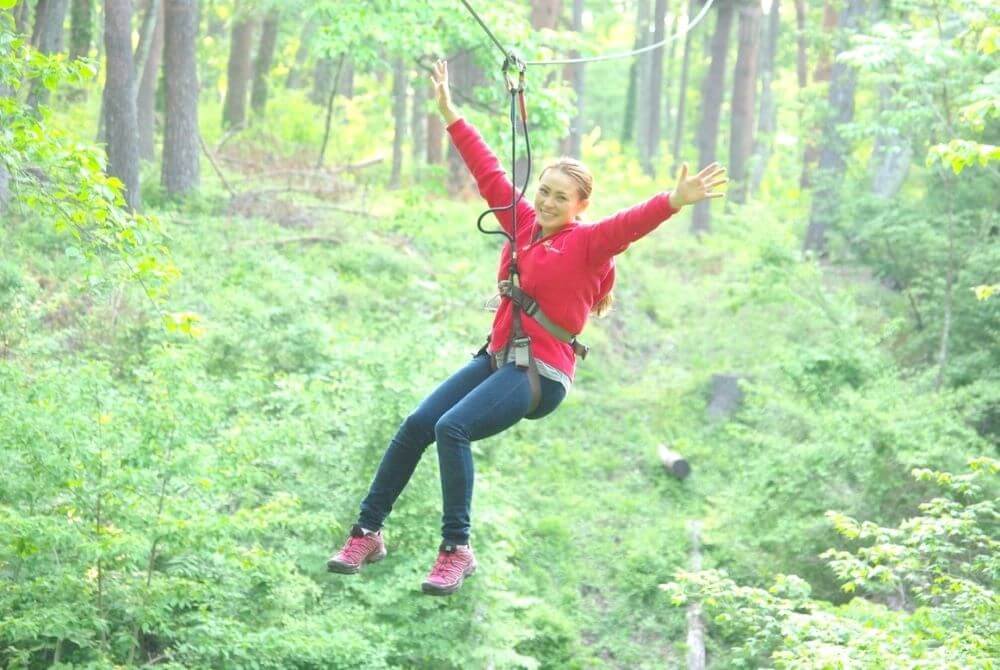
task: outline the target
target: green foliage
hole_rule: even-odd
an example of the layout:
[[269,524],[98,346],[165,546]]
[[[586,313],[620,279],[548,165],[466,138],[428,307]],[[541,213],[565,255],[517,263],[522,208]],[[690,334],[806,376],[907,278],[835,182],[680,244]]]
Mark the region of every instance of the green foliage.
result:
[[958,475],[924,469],[913,470],[914,478],[936,484],[944,495],[920,505],[921,514],[890,528],[831,512],[827,514],[837,531],[849,540],[873,542],[854,551],[830,550],[823,553],[847,592],[867,592],[872,598],[897,597],[892,609],[858,597],[845,606],[831,608],[810,598],[810,585],[794,575],[780,575],[768,590],[741,586],[716,569],[695,573],[677,571],[674,581],[661,585],[674,605],[701,604],[711,629],[733,645],[732,667],[817,668],[892,668],[897,667],[988,668],[1000,653],[1000,597],[994,590],[1000,563],[1000,543],[996,540],[1000,463],[992,458],[970,460],[971,472]]

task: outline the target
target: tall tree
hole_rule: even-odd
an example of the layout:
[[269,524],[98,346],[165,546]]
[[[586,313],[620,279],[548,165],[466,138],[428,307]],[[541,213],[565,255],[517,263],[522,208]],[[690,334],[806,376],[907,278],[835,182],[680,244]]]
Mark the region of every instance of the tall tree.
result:
[[393,67],[393,87],[392,91],[394,127],[392,169],[389,184],[390,189],[400,187],[403,151],[403,142],[406,134],[407,122],[407,102],[408,74],[405,62],[402,57],[397,56],[394,60]]
[[[585,63],[566,65],[564,76],[570,80],[576,97],[575,114],[570,121],[569,132],[564,141],[563,153],[578,159],[581,157],[581,149],[585,103],[585,82],[584,75]],[[572,29],[578,33],[582,33],[583,23],[584,0],[573,0]],[[574,49],[570,53],[571,58],[579,57],[579,51]]]
[[[645,79],[644,74],[647,62],[646,55],[642,54],[637,58],[633,59],[629,71],[629,79],[626,94],[622,136],[622,145],[630,144],[636,136],[636,126],[641,123],[642,116],[639,112],[645,93],[642,83]],[[635,49],[640,49],[648,44],[649,30],[649,0],[638,0],[637,7],[636,24]],[[639,135],[643,132],[640,126]]]
[[169,195],[182,195],[198,188],[200,167],[199,159],[200,139],[198,124],[198,83],[196,61],[196,42],[198,27],[198,0],[170,0],[165,7],[164,57],[165,117],[161,180]]
[[304,23],[299,39],[293,64],[289,70],[285,85],[288,89],[300,88],[304,86],[304,67],[309,54],[310,43],[316,27],[316,22],[307,18]]
[[[833,41],[833,33],[837,26],[837,12],[831,0],[825,0],[823,10],[822,30],[824,38],[819,49],[813,76],[814,82],[823,82],[830,81],[831,73],[831,60],[830,49],[827,43]],[[804,134],[806,138],[806,143],[800,180],[800,188],[807,188],[811,183],[811,171],[819,156],[820,150],[818,143],[814,138],[819,134],[811,128],[807,128]],[[802,66],[806,66],[804,60]]]
[[[471,52],[463,51],[448,59],[449,78],[453,93],[460,97],[471,98],[473,89],[483,83],[485,77],[483,71],[473,59]],[[467,169],[452,142],[447,142],[448,181],[447,182],[449,194],[454,196],[474,186]],[[518,187],[520,187],[524,171],[518,170]],[[509,160],[504,153],[500,153],[501,161],[506,165]]]
[[125,199],[132,209],[140,208],[138,137],[135,99],[133,92],[134,71],[131,38],[131,0],[105,0],[105,20],[104,39],[106,55],[106,72],[105,95],[108,127],[107,138],[108,173],[118,178],[125,186]]
[[251,95],[251,108],[258,113],[263,113],[266,106],[268,91],[268,78],[271,69],[276,46],[280,15],[280,10],[273,8],[268,12],[263,20],[261,34],[256,55],[253,64],[253,81]]
[[92,38],[92,0],[72,0],[71,10],[70,55],[71,60],[89,55]]
[[691,47],[693,36],[691,31],[687,29],[695,15],[699,0],[690,0],[687,10],[687,16],[683,24],[687,31],[685,36],[678,96],[678,100],[672,152],[675,163],[679,160],[683,136],[687,88],[688,81]]
[[[644,54],[649,61],[646,81],[642,83],[648,94],[643,97],[643,103],[640,108],[643,120],[639,146],[639,157],[642,168],[647,175],[655,177],[655,159],[658,154],[661,130],[661,110],[663,75],[663,48],[658,48]],[[666,0],[655,0],[652,22],[653,28],[651,43],[662,41],[665,37]]]
[[442,120],[436,109],[426,113],[427,138],[426,147],[427,152],[426,159],[427,164],[432,165],[437,165],[441,163],[443,159],[442,145],[444,133],[444,128]]
[[[853,120],[856,73],[853,67],[842,62],[833,61],[828,98],[824,117],[817,178],[818,183],[813,195],[809,224],[803,248],[824,257],[827,252],[827,230],[836,220],[839,210],[838,204],[839,186],[845,171],[846,140],[840,135],[841,127]],[[845,50],[850,35],[856,28],[865,10],[865,0],[849,0],[838,19],[838,50]]]
[[412,154],[414,166],[418,165],[424,161],[426,152],[426,136],[427,132],[426,120],[427,112],[426,108],[427,92],[426,80],[418,76],[414,83],[410,127]]
[[[697,135],[697,141],[699,153],[699,165],[705,166],[715,161],[720,117],[725,88],[726,65],[734,8],[733,0],[719,0],[716,4],[716,23],[711,42],[711,62],[702,84],[702,116]],[[698,234],[709,231],[710,225],[709,201],[705,200],[695,204],[692,219],[692,231]]]
[[769,11],[763,43],[760,72],[761,86],[761,94],[756,137],[750,163],[749,187],[747,197],[759,191],[762,179],[771,151],[774,134],[776,130],[776,103],[772,87],[780,26],[780,0],[773,0]]
[[155,96],[161,70],[164,36],[164,3],[170,0],[150,0],[150,4],[155,4],[156,14],[149,51],[143,68],[136,99],[139,141],[139,154],[141,159],[153,161],[155,157]]
[[745,203],[747,188],[747,174],[746,167],[753,145],[754,98],[757,79],[757,66],[760,32],[761,6],[757,0],[739,2],[738,10],[739,14],[737,58],[734,70],[731,110],[729,176],[735,188],[731,188],[730,197],[735,203]]
[[[35,20],[31,43],[42,54],[53,54],[63,51],[64,35],[64,22],[69,0],[39,0],[35,10]],[[40,104],[45,104],[48,99],[48,91],[40,79],[35,79],[28,96],[27,103],[31,108],[36,108]]]
[[233,19],[227,71],[227,85],[223,108],[223,127],[238,127],[245,124],[247,97],[251,72],[251,54],[255,21],[251,13],[238,7]]

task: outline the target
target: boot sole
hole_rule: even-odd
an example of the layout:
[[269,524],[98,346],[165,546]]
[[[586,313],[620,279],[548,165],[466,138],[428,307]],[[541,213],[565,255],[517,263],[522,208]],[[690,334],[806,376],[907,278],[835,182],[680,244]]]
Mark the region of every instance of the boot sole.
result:
[[473,566],[456,584],[446,587],[442,587],[429,582],[422,583],[422,592],[428,595],[443,596],[450,595],[458,591],[463,584],[465,579],[475,573],[477,566]]
[[374,563],[382,560],[387,556],[387,552],[382,552],[384,553],[371,555],[364,560],[361,565],[355,565],[338,562],[331,558],[327,563],[328,571],[339,574],[356,574],[360,572],[361,568],[364,563]]

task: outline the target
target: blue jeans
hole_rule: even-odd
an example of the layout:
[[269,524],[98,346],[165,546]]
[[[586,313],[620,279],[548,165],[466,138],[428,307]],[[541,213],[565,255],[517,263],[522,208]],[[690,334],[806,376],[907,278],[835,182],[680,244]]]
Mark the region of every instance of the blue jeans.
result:
[[358,524],[372,530],[380,529],[398,497],[409,481],[425,449],[436,440],[443,500],[442,535],[446,543],[468,544],[470,531],[470,516],[474,474],[470,442],[495,435],[519,422],[522,418],[539,419],[555,410],[565,396],[566,390],[559,382],[541,377],[541,400],[535,411],[528,416],[531,394],[527,372],[510,363],[492,372],[489,355],[480,352],[471,361],[436,388],[401,425],[383,457],[367,496],[361,504]]

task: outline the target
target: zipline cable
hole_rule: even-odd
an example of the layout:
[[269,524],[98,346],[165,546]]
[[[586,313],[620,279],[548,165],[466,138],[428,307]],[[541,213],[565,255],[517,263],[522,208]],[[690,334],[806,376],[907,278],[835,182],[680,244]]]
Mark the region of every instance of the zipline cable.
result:
[[[707,0],[697,15],[684,29],[673,34],[656,43],[626,52],[599,56],[564,59],[529,61],[524,61],[524,65],[561,65],[586,63],[625,58],[640,54],[660,48],[666,44],[685,35],[701,22],[713,4],[715,0]],[[463,4],[475,18],[506,57],[508,53],[495,37],[475,11],[466,0],[462,0]]]

